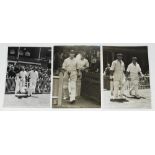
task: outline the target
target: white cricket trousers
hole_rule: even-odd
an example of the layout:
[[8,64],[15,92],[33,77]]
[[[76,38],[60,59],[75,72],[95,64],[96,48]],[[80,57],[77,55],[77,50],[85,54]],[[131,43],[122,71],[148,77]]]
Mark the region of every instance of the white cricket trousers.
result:
[[135,93],[135,96],[138,96],[139,94],[138,90],[139,80],[132,80],[131,78],[131,87],[130,89],[131,93],[134,89]]
[[32,93],[35,93],[36,85],[36,81],[37,83],[36,79],[30,79],[30,84],[29,88],[28,95],[32,95]]
[[77,71],[73,71],[69,73],[67,72],[64,73],[63,88],[63,94],[64,98],[66,98],[70,97],[70,101],[71,101],[75,100],[76,94],[76,87],[77,75]]
[[[124,89],[124,82],[121,80],[114,80],[114,93],[113,91],[114,95],[114,98],[118,98],[119,96],[120,95],[121,99],[123,97]],[[120,93],[119,92],[119,87],[120,89]]]

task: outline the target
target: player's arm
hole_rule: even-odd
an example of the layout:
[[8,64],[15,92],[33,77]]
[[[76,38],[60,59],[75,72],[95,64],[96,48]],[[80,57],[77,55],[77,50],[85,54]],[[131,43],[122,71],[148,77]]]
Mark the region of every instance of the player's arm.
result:
[[128,65],[126,73],[126,77],[128,81],[129,79],[130,72],[131,68],[130,65]]
[[138,73],[143,79],[144,76],[142,72],[141,68],[138,64]]
[[106,67],[103,73],[103,76],[106,76],[106,72],[107,70]]
[[39,76],[38,71],[36,76],[37,82],[39,80]]
[[113,61],[111,66],[110,69],[110,76],[113,76],[115,68],[115,64],[116,65],[114,61]]
[[81,74],[80,75],[80,70],[81,70],[80,66],[77,60],[76,59],[76,64],[77,76],[79,78]]
[[61,71],[64,75],[64,71],[65,73],[67,71],[66,67],[67,69],[67,63],[65,59],[64,62],[63,62]]
[[77,60],[76,61],[76,68],[78,75],[80,71],[80,66]]
[[110,69],[110,81],[113,81],[113,77],[115,68],[115,64],[116,65],[114,61],[113,61],[111,66]]
[[79,61],[77,59],[76,61],[76,67],[77,71],[80,71],[81,68],[80,67]]
[[67,64],[67,60],[64,60],[63,64],[62,65],[62,69],[65,70],[66,70]]
[[28,72],[25,71],[25,76],[28,77]]
[[19,77],[21,80],[22,75],[21,77],[21,70],[19,73]]
[[17,74],[15,77],[15,82],[17,79]]
[[123,70],[124,74],[126,74],[125,65],[123,62],[124,66],[123,64]]

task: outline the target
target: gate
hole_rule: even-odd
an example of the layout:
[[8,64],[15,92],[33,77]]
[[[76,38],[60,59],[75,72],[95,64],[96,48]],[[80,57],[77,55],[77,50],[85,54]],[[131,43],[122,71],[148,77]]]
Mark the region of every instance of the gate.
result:
[[53,76],[53,88],[52,99],[52,103],[55,105],[61,106],[62,104],[63,90],[63,73],[60,73],[59,76]]

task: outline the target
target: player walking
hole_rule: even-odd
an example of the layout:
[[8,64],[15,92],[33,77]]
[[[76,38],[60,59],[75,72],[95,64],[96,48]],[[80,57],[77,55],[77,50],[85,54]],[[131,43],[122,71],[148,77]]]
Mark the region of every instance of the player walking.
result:
[[77,61],[77,67],[79,70],[79,74],[77,78],[77,96],[80,96],[81,92],[81,85],[82,73],[87,71],[87,70],[89,67],[89,63],[87,59],[86,60],[84,51],[82,51],[79,58],[76,57]]
[[[122,61],[123,55],[120,53],[117,54],[117,59],[112,62],[111,69],[110,68],[111,72],[111,76],[113,76],[114,88],[114,99],[124,99],[123,96],[124,91],[125,75],[124,76],[125,66],[123,60]],[[119,91],[120,89],[120,93],[119,95]]]
[[32,96],[33,93],[35,93],[36,85],[38,78],[38,70],[37,72],[35,67],[33,67],[31,71],[29,73],[29,77],[30,81],[29,79],[30,83],[28,92],[28,96]]
[[127,72],[127,77],[130,78],[131,82],[130,95],[133,95],[133,91],[135,91],[135,96],[136,98],[140,98],[138,90],[139,80],[140,75],[141,77],[145,77],[144,76],[142,73],[140,65],[137,63],[137,57],[132,57],[132,62],[128,65]]
[[[70,97],[70,102],[71,104],[75,103],[76,91],[76,85],[78,70],[77,65],[77,61],[75,57],[75,53],[74,50],[71,50],[68,58],[64,60],[62,67],[64,75],[64,84],[63,82],[64,98],[65,100]],[[70,89],[70,94],[69,92]]]

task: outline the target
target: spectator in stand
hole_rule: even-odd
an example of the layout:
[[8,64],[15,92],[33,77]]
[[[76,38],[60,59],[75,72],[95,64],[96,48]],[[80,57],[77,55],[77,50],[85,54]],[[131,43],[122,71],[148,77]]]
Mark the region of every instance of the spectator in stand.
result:
[[9,78],[15,78],[16,76],[16,72],[15,74],[14,67],[12,65],[10,68],[9,66],[8,77]]
[[110,64],[107,64],[107,67],[105,68],[104,75],[106,76],[110,76]]
[[19,65],[17,63],[14,67],[14,70],[16,74],[20,72],[21,70]]

